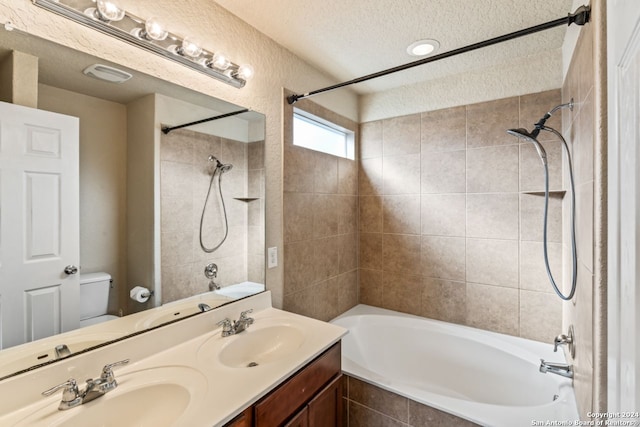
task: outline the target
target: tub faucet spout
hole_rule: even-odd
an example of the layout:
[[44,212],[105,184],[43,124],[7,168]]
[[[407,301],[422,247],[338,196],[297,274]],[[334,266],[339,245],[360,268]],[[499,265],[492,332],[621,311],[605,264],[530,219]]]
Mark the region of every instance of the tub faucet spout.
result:
[[543,359],[541,359],[539,370],[542,373],[551,373],[562,376],[568,378],[573,378],[573,369],[572,365],[547,362]]

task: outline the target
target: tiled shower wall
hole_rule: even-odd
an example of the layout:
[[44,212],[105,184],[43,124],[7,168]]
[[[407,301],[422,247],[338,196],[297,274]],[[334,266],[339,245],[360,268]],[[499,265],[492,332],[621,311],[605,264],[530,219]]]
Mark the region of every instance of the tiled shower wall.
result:
[[[357,277],[358,161],[338,157],[293,145],[292,119],[293,107],[287,105],[284,117],[284,212],[284,309],[323,320],[329,320],[357,304],[358,281]],[[355,132],[358,125],[307,100],[296,102],[297,107]]]
[[[249,181],[255,196],[264,192],[263,173],[255,160],[261,156],[259,146],[187,130],[180,130],[161,137],[160,157],[161,161],[161,254],[162,302],[165,303],[208,291],[209,280],[203,275],[204,267],[213,261],[218,267],[217,284],[224,286],[245,281],[262,266],[251,267],[249,260],[255,259],[253,251],[248,256],[247,249],[262,244],[264,225],[256,218],[255,203],[258,211],[262,210],[261,200],[247,201]],[[209,255],[200,248],[199,235],[200,219],[215,163],[208,161],[209,154],[215,156],[223,163],[231,163],[234,167],[222,176],[222,191],[225,200],[229,229],[227,238],[220,248]],[[209,198],[205,219],[203,240],[206,246],[211,247],[218,243],[224,235],[224,218],[218,196],[217,177]],[[248,239],[248,230],[261,236]]]
[[[359,281],[360,302],[381,307],[532,339],[549,342],[561,331],[561,304],[548,283],[542,257],[543,168],[532,144],[522,143],[506,133],[506,129],[521,127],[531,129],[538,119],[561,101],[560,89],[546,92],[365,123],[361,125],[361,141],[359,179]],[[552,196],[549,215],[549,247],[552,270],[559,283],[562,278],[562,168],[560,143],[544,132],[539,136],[548,153]],[[553,117],[547,124],[560,129],[560,117]]]
[[[562,90],[563,102],[569,102],[573,97],[575,105],[573,111],[565,110],[563,116],[563,133],[567,138],[572,153],[576,191],[576,233],[578,265],[576,294],[572,301],[565,303],[563,315],[565,331],[570,325],[574,326],[576,341],[575,359],[568,358],[575,371],[574,384],[578,406],[582,419],[588,419],[587,412],[606,412],[606,227],[598,212],[606,212],[606,199],[599,195],[606,193],[606,181],[602,181],[606,171],[606,143],[602,123],[606,121],[606,116],[598,112],[597,101],[606,82],[595,77],[599,67],[605,66],[596,39],[602,20],[599,9],[595,11],[593,23],[582,27],[576,48]],[[569,236],[565,230],[564,261],[565,293],[569,288],[569,281],[572,274],[572,262]],[[564,226],[567,231],[570,225],[570,205],[567,199],[564,206]],[[565,183],[569,177],[565,172]]]

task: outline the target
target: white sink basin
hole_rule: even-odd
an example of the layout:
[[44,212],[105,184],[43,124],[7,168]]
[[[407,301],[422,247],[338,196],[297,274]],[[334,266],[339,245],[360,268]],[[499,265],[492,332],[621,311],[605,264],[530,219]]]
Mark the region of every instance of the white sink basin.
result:
[[[221,338],[225,341],[217,354],[218,361],[227,367],[236,368],[255,367],[269,364],[295,352],[305,341],[305,335],[302,330],[294,326],[285,324],[277,325],[252,326],[243,332],[230,337]],[[206,343],[200,351],[205,352],[210,351],[214,355],[216,351],[212,348],[207,349]]]
[[21,415],[18,420],[0,418],[0,425],[10,425],[35,427],[40,426],[58,427],[65,426],[120,426],[129,425],[139,427],[153,427],[179,425],[181,416],[191,408],[200,404],[207,391],[207,382],[204,376],[194,369],[184,367],[173,366],[144,370],[116,376],[119,385],[116,389],[88,403],[63,411],[58,410],[61,393],[46,399],[46,404],[36,403],[32,412],[27,409],[19,411]]

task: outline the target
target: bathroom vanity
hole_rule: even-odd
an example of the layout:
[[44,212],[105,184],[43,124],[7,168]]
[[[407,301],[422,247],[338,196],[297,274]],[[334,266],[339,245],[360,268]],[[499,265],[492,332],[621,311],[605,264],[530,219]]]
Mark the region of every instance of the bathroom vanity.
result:
[[[203,426],[317,426],[340,425],[342,389],[341,385],[340,342],[347,329],[330,324],[272,308],[270,292],[265,292],[136,336],[130,337],[101,348],[73,356],[50,365],[0,381],[0,426],[31,426],[86,425],[93,419],[101,419],[107,425],[167,426],[176,425]],[[66,410],[58,410],[62,395],[62,390],[44,398],[40,393],[74,378],[82,392],[85,378],[96,378],[105,365],[125,359],[129,359],[129,363],[113,368],[118,387],[96,399]],[[238,319],[241,313],[251,309],[254,322],[243,332],[222,337],[222,327],[216,325],[226,319]]]

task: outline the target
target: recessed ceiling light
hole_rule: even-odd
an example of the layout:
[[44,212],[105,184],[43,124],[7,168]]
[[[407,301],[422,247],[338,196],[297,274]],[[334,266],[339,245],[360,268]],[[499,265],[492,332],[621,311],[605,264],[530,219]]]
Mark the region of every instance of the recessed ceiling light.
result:
[[436,52],[440,45],[438,41],[431,39],[425,39],[416,41],[407,47],[407,53],[412,56],[426,56],[432,54]]

